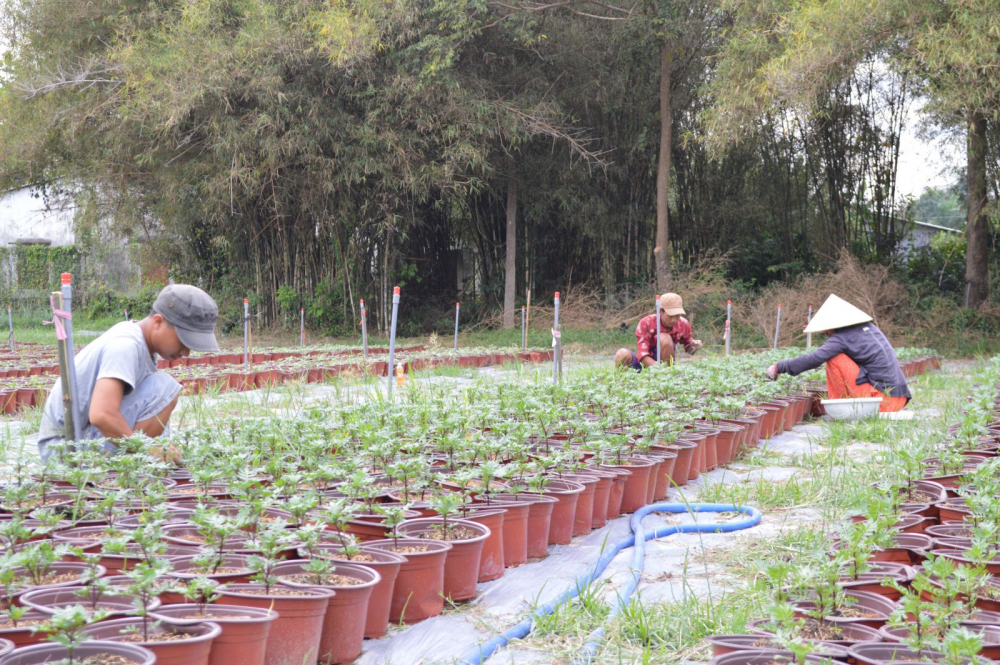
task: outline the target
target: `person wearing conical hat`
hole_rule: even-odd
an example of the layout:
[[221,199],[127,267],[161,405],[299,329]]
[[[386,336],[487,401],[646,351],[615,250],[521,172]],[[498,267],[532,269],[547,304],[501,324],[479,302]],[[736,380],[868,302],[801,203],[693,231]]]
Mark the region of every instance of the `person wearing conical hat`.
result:
[[880,412],[900,411],[912,397],[894,350],[882,332],[872,323],[873,317],[832,293],[806,327],[804,332],[829,332],[829,337],[818,350],[769,366],[767,376],[773,380],[780,374],[797,375],[826,364],[828,396],[832,399],[881,397]]
[[656,349],[659,344],[661,362],[672,363],[676,360],[676,346],[682,346],[691,355],[703,346],[701,340],[694,339],[691,324],[686,318],[681,297],[673,292],[660,296],[660,320],[658,326],[655,313],[641,319],[636,327],[637,349],[635,353],[625,348],[617,350],[614,363],[639,371],[657,363]]

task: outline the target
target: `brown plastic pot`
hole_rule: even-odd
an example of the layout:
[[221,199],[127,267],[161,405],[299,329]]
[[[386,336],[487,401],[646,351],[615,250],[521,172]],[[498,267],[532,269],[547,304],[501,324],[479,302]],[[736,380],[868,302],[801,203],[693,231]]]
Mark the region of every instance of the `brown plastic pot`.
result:
[[853,661],[861,665],[882,665],[892,662],[920,663],[933,662],[938,662],[944,658],[943,654],[935,650],[925,649],[918,652],[902,644],[881,642],[879,643],[859,643],[849,648],[849,655]]
[[[5,628],[0,628],[0,638],[4,639],[14,644],[15,647],[21,647],[35,644],[44,641],[45,637],[44,633],[32,631],[32,626],[22,625],[16,628],[11,627]],[[51,615],[30,608],[22,619],[28,621],[46,621]]]
[[334,547],[322,548],[324,558],[329,558],[336,563],[343,563],[353,565],[362,565],[379,573],[381,580],[373,587],[366,615],[364,638],[375,639],[382,637],[387,630],[393,590],[401,565],[405,562],[405,558],[384,550],[362,546],[362,555],[366,560],[344,558],[343,552]]
[[317,661],[324,619],[331,592],[325,589],[313,588],[305,589],[309,595],[266,595],[246,592],[265,589],[261,584],[233,584],[220,591],[221,603],[265,609],[272,609],[280,615],[271,625],[265,652],[264,665],[298,665]]
[[[151,616],[148,621],[148,629],[151,634],[171,633],[175,635],[185,635],[186,637],[166,641],[128,642],[147,649],[155,655],[157,665],[207,665],[214,640],[221,632],[221,627],[217,623],[205,622],[184,625],[159,623]],[[96,623],[84,629],[84,633],[98,640],[115,642],[121,640],[124,635],[134,631],[141,635],[143,620],[138,618],[125,618]]]
[[505,568],[520,566],[527,562],[527,541],[529,514],[532,501],[510,495],[502,494],[492,496],[489,504],[482,504],[489,507],[500,506],[507,510],[504,517],[503,528],[503,560]]
[[[841,631],[841,639],[831,640],[824,640],[825,643],[847,646],[860,642],[882,641],[882,637],[878,630],[861,624],[837,624],[827,621],[821,621],[821,625]],[[747,625],[748,629],[755,634],[773,637],[775,634],[767,628],[770,619],[758,619],[750,621]]]
[[[60,609],[81,604],[89,608],[90,603],[76,595],[76,591],[85,588],[81,586],[71,586],[51,589],[45,588],[38,589],[24,594],[20,600],[21,605],[29,607],[50,616]],[[97,607],[108,612],[109,616],[118,617],[134,614],[134,606],[131,595],[104,595],[97,602]],[[153,599],[147,609],[156,609],[160,604],[159,600]]]
[[700,433],[689,432],[678,437],[678,442],[685,441],[695,444],[689,469],[687,481],[697,479],[701,473],[705,471],[705,449],[704,451],[706,437]]
[[[328,665],[352,662],[361,654],[368,606],[373,589],[382,579],[376,571],[362,565],[336,564],[333,573],[356,580],[356,584],[345,585],[317,584],[305,584],[282,579],[280,583],[299,588],[317,586],[336,592],[329,600],[319,650],[319,662]],[[303,574],[306,562],[286,562],[275,566],[274,573],[280,580],[283,575]]]
[[520,493],[517,498],[532,501],[529,505],[526,546],[528,559],[539,559],[547,556],[547,551],[552,513],[558,499],[548,495],[528,493]]
[[[479,535],[468,539],[447,541],[452,547],[448,550],[445,563],[443,588],[445,597],[455,603],[475,598],[484,544],[491,534],[489,528],[480,523],[470,520],[449,520],[451,525],[464,527],[476,531]],[[426,536],[437,530],[443,523],[442,518],[423,518],[404,521],[399,527],[399,532],[405,536],[426,541],[431,540]]]
[[[867,626],[874,629],[878,629],[884,625],[896,607],[895,603],[884,596],[863,591],[847,590],[844,595],[855,599],[855,603],[849,606],[853,609],[860,609],[871,613],[874,617],[846,617],[835,615],[826,616],[825,620],[836,625],[849,624],[858,624]],[[793,601],[792,604],[795,608],[797,617],[803,619],[808,618],[805,612],[810,609],[815,608],[815,604],[810,601]]]
[[[252,607],[218,604],[207,604],[202,615],[202,606],[197,604],[178,604],[159,608],[153,615],[168,624],[181,625],[190,625],[208,621],[219,625],[221,631],[213,642],[207,665],[229,665],[236,663],[243,665],[264,665],[266,646],[272,623],[279,617],[276,611]],[[185,618],[192,615],[200,615],[196,619]]]
[[[737,651],[714,657],[709,661],[709,665],[772,665],[776,663],[786,663],[794,665],[797,661],[792,651],[786,651],[770,649],[766,650],[762,649],[758,651]],[[805,658],[805,663],[828,663],[828,660],[818,656],[810,655]]]
[[[983,647],[978,655],[994,660],[1000,657],[1000,628],[993,626],[974,624],[963,624],[963,627],[980,636],[983,641]],[[910,634],[911,630],[907,626],[893,627],[887,625],[879,630],[888,643],[902,643]]]
[[[78,573],[80,577],[70,581],[56,584],[21,586],[14,594],[13,600],[16,604],[21,596],[28,592],[39,589],[54,589],[72,586],[79,586],[83,575],[91,568],[87,565],[82,563],[70,562],[56,562],[49,567],[48,572],[52,574],[57,574]],[[106,574],[106,570],[102,566],[97,566],[98,577],[102,577]],[[22,577],[21,582],[28,581]],[[27,572],[23,568],[18,570]]]
[[561,474],[562,479],[573,481],[583,485],[584,489],[579,496],[575,513],[572,537],[586,535],[591,531],[595,509],[595,498],[597,486],[601,480],[598,476],[587,473]]
[[[711,646],[713,656],[719,656],[740,651],[770,651],[780,650],[780,643],[757,634],[735,634],[733,635],[720,635],[708,637],[705,641]],[[813,651],[811,655],[823,658],[842,660],[846,660],[848,653],[847,647],[833,643],[818,641],[810,641]]]
[[711,427],[697,426],[695,430],[706,437],[705,444],[705,470],[713,470],[719,466],[718,437],[720,430]]
[[[413,623],[441,614],[444,604],[444,571],[447,554],[451,547],[450,543],[438,541],[410,539],[400,539],[396,541],[388,539],[368,542],[367,547],[385,550],[397,554],[405,559],[401,565],[394,587],[390,607],[389,618],[391,622]],[[417,552],[404,552],[396,549],[397,542],[400,547],[423,545],[427,551]]]
[[855,579],[849,577],[841,578],[840,586],[846,589],[874,593],[885,597],[892,601],[898,601],[902,596],[901,592],[892,587],[883,585],[882,582],[887,578],[891,578],[901,585],[906,586],[914,579],[916,572],[913,568],[907,565],[891,562],[874,563],[869,571],[860,575]]
[[716,447],[717,446],[718,463],[721,465],[727,465],[733,462],[737,457],[740,441],[742,437],[743,429],[736,426],[719,423],[714,426],[718,431]]
[[617,518],[621,513],[621,506],[624,495],[624,489],[627,481],[631,473],[621,468],[609,469],[598,466],[598,470],[601,471],[614,474],[611,487],[609,491],[608,507],[606,517],[608,521]]
[[653,461],[642,458],[633,457],[627,459],[624,465],[601,464],[601,468],[608,469],[627,470],[630,474],[625,484],[620,512],[627,514],[633,513],[647,503],[647,492],[649,485],[649,475],[654,465]]
[[664,459],[657,456],[643,454],[636,457],[653,462],[648,474],[645,500],[645,504],[653,503],[657,485],[657,478],[663,465]]
[[692,441],[684,440],[677,440],[667,445],[666,447],[677,454],[677,458],[675,462],[674,470],[671,480],[671,486],[680,486],[686,484],[690,475],[694,455],[697,449],[697,443]]
[[[489,534],[482,546],[479,565],[478,582],[490,581],[502,577],[505,568],[504,537],[507,513],[507,509],[499,506],[478,508],[462,519],[482,525],[489,530]],[[449,558],[453,555],[449,552]]]
[[569,544],[572,539],[576,510],[578,499],[584,488],[581,484],[570,481],[551,479],[544,486],[543,493],[558,500],[553,506],[548,536],[548,544]]
[[188,556],[178,557],[172,560],[172,570],[167,574],[171,577],[181,580],[189,580],[203,576],[221,583],[248,583],[254,573],[250,568],[247,555],[227,554],[222,557],[222,561],[218,569],[243,569],[244,572],[218,573],[210,573],[198,572],[201,570],[195,563],[197,556]]
[[673,476],[678,456],[676,452],[659,448],[654,446],[646,456],[661,458],[661,465],[655,476],[655,487],[651,502],[661,501],[667,498],[669,489],[673,486]]
[[[128,658],[136,665],[153,665],[157,663],[157,657],[148,649],[135,645],[94,640],[87,642],[75,648],[73,652],[74,659],[85,659],[89,657],[113,655]],[[62,645],[48,643],[20,648],[0,657],[0,665],[38,665],[46,663],[62,662],[68,658],[69,654],[68,650]]]

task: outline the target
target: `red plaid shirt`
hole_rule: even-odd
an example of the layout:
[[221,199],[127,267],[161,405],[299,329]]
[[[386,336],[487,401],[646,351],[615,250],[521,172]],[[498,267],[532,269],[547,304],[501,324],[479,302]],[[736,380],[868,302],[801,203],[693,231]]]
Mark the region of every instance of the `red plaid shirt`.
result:
[[[640,361],[646,356],[656,357],[657,339],[657,323],[655,313],[641,319],[636,329],[637,345],[637,355]],[[660,331],[669,334],[676,346],[681,344],[690,354],[693,332],[689,321],[682,316],[669,331],[661,326]]]

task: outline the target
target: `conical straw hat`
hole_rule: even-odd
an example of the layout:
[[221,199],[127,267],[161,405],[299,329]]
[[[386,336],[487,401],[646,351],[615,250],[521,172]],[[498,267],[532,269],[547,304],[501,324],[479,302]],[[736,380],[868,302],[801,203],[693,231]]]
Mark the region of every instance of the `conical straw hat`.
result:
[[806,327],[804,331],[808,333],[819,332],[841,328],[861,323],[870,322],[873,318],[853,305],[835,295],[831,294],[826,301],[816,313]]

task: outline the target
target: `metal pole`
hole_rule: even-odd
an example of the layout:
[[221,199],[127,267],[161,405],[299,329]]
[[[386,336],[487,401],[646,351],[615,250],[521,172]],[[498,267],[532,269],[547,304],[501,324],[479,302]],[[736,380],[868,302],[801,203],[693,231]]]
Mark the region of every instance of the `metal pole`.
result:
[[128,311],[127,309],[124,309],[124,320],[127,321],[129,320]]
[[[73,428],[74,440],[81,440],[81,422],[77,410],[81,402],[78,395],[74,352],[73,331],[72,320],[67,318],[64,322],[64,327],[66,334],[66,361],[68,373],[69,393],[71,397],[69,407],[73,416]],[[61,283],[62,309],[72,315],[72,274],[67,272],[61,274]]]
[[732,304],[731,300],[727,300],[727,312],[725,336],[725,353],[728,358],[731,354],[731,316]]
[[554,325],[553,329],[554,333],[553,376],[553,381],[555,384],[558,380],[558,374],[560,350],[559,321],[560,293],[555,291],[554,302]]
[[774,343],[773,349],[778,349],[778,340],[780,328],[781,321],[781,317],[782,305],[780,304],[778,305],[777,314],[776,328],[775,332]]
[[969,307],[970,294],[971,288],[971,282],[967,282],[964,303],[964,307]]
[[305,346],[305,340],[304,317],[304,308],[300,308],[300,346]]
[[7,308],[9,327],[9,342],[10,350],[13,354],[15,351],[15,347],[13,327],[12,318],[12,309],[10,305],[8,305]]
[[389,355],[387,376],[388,382],[388,395],[391,397],[395,371],[395,348],[398,307],[400,299],[400,286],[395,286],[393,290],[392,307],[390,331],[390,338]]
[[[75,419],[72,406],[73,402],[71,392],[65,340],[57,342],[58,357],[60,372],[59,380],[62,391],[64,424],[64,437],[68,442],[75,439]],[[64,309],[61,292],[56,290],[50,294],[58,309]]]
[[522,351],[526,351],[526,307],[522,306],[521,314],[522,340]]
[[456,301],[455,320],[454,343],[454,351],[457,352],[458,348],[458,339],[459,323],[460,303]]
[[660,296],[656,294],[655,302],[656,332],[657,330],[656,339],[656,360],[659,364],[661,360],[660,343],[661,326],[660,317]]
[[366,312],[364,300],[360,299],[362,335],[363,340],[363,355],[365,363],[367,364],[368,356],[367,330],[366,321]]
[[[808,308],[807,323],[807,327],[811,320],[813,309],[812,305],[809,305]],[[806,336],[807,338],[806,342],[806,346],[807,350],[811,347],[811,332],[807,332]]]
[[247,371],[249,364],[249,311],[248,298],[244,298],[244,370]]

